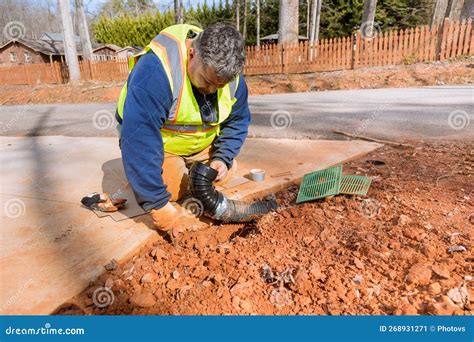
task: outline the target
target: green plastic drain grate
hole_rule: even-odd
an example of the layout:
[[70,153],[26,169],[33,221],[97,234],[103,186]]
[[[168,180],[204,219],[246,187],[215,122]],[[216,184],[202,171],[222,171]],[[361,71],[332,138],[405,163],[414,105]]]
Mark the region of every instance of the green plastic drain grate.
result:
[[341,181],[340,192],[341,194],[356,195],[365,196],[367,193],[371,184],[372,179],[368,177],[364,176],[350,175],[343,175]]
[[304,175],[297,197],[296,203],[300,203],[339,194],[340,193],[340,189],[342,174],[342,164],[336,166]]

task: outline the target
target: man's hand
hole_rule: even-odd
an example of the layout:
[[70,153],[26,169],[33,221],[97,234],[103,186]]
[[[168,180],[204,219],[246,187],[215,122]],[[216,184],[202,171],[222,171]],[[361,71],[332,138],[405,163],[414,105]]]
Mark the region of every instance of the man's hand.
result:
[[228,172],[228,170],[227,166],[223,161],[219,160],[214,160],[210,163],[210,167],[218,171],[218,174],[215,180],[218,181],[225,178]]
[[150,212],[155,226],[159,229],[163,231],[168,231],[174,228],[175,224],[176,225],[180,215],[179,211],[172,205],[168,202],[165,206],[159,209],[152,209]]
[[204,224],[199,221],[195,216],[186,215],[184,211],[176,209],[172,204],[168,202],[165,206],[159,209],[152,209],[150,213],[154,222],[155,227],[160,230],[169,234],[172,239],[176,238],[179,234],[179,233],[189,229],[197,228]]

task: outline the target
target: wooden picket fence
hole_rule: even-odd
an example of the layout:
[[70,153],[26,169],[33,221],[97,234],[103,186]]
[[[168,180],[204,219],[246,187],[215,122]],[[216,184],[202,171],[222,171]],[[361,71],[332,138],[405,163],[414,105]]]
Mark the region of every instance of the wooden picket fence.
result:
[[51,84],[58,83],[64,83],[67,79],[67,68],[59,63],[45,64],[27,64],[8,67],[0,67],[0,84],[19,85],[27,84],[29,85],[33,85],[45,83]]
[[[258,50],[255,46],[247,47],[244,73],[248,75],[315,72],[352,69],[364,67],[404,64],[423,62],[441,61],[462,56],[474,56],[474,32],[471,18],[467,20],[450,22],[447,18],[441,27],[432,27],[424,26],[403,30],[394,30],[382,33],[376,33],[370,38],[361,36],[360,32],[350,37],[324,39],[311,46],[308,41],[292,45],[263,45]],[[65,83],[68,79],[67,67],[63,64],[57,63],[50,64],[29,64],[4,68],[0,67],[0,84],[25,84],[34,85],[44,83]],[[86,80],[109,81],[121,81],[126,80],[128,73],[128,64],[126,60],[113,60],[109,61],[80,61],[81,79]]]
[[382,33],[375,33],[372,38],[363,37],[360,32],[351,37],[324,39],[313,45],[307,42],[284,46],[280,45],[262,45],[259,50],[256,46],[248,47],[245,68],[245,75],[284,73],[296,73],[341,70],[365,67],[404,64],[410,64],[420,62],[441,61],[462,56],[474,56],[474,34],[471,19],[451,23],[447,18],[441,28],[424,26],[403,30],[394,30]]
[[[35,85],[43,83],[56,84],[67,83],[69,77],[69,73],[66,65],[57,61],[52,63],[32,64],[27,64],[8,67],[0,67],[0,84],[20,85],[24,84],[29,85]],[[125,60],[113,60],[109,61],[80,61],[79,64],[82,80],[109,81],[118,81],[125,80],[128,75],[128,62]]]
[[80,61],[81,80],[111,81],[122,80],[126,80],[129,72],[128,69],[128,60],[112,60],[108,61]]

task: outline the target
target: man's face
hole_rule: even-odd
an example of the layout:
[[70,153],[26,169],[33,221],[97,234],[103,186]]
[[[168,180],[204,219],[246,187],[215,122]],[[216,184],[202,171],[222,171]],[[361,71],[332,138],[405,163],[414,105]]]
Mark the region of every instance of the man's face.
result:
[[201,62],[199,56],[196,55],[195,50],[191,47],[188,52],[188,63],[187,68],[188,76],[192,84],[197,88],[200,93],[205,94],[209,94],[214,93],[217,89],[225,86],[226,82],[218,79],[213,68],[205,65]]

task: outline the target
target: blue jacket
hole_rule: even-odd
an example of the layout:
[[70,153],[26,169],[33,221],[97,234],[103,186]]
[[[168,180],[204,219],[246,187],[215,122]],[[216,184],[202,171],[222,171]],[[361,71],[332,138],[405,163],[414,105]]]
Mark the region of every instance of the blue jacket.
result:
[[[140,58],[128,78],[128,91],[124,106],[124,118],[121,129],[121,146],[123,163],[126,175],[132,187],[138,202],[145,210],[158,209],[166,205],[170,197],[162,178],[162,166],[164,158],[163,144],[160,129],[167,119],[171,105],[172,95],[168,79],[161,62],[155,54],[149,53]],[[246,138],[251,117],[248,105],[248,91],[245,79],[241,75],[236,94],[237,102],[233,105],[231,114],[221,125],[221,133],[213,143],[215,151],[211,158],[221,160],[231,167],[233,159],[237,156]],[[205,97],[193,88],[197,102],[200,106],[202,118],[206,119],[214,115],[215,108],[206,104],[212,96],[208,95]]]

